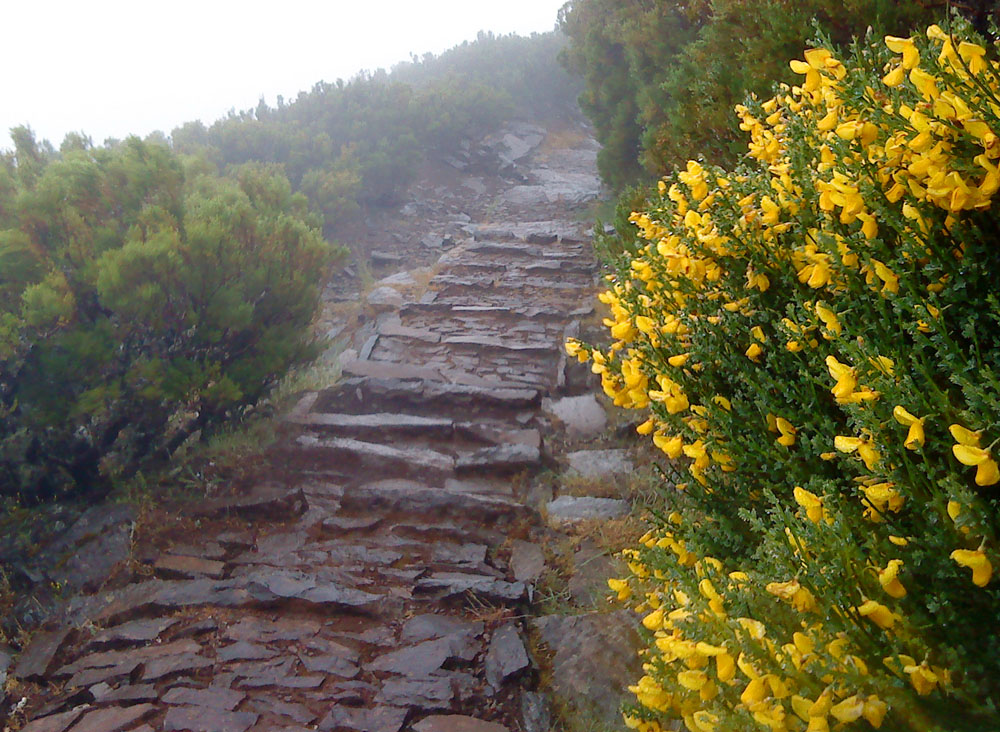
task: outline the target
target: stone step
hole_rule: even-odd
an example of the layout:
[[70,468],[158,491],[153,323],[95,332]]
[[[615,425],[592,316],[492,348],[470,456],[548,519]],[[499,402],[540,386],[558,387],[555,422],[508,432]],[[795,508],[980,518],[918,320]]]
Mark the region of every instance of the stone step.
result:
[[[472,385],[423,380],[392,378],[347,378],[333,388],[320,392],[313,409],[319,412],[368,413],[375,411],[405,411],[412,414],[437,415],[461,414],[465,419],[498,416],[505,418],[539,408],[541,403],[541,392],[536,388],[527,388],[513,384]],[[392,365],[387,363],[386,370]]]
[[324,439],[309,435],[301,435],[295,442],[304,450],[322,454],[322,460],[336,461],[338,471],[363,475],[372,470],[377,470],[379,474],[388,476],[435,477],[441,480],[455,473],[455,457],[425,447],[399,447],[347,438],[334,438]]
[[460,490],[461,483],[452,482],[447,484],[452,489],[432,487],[423,482],[396,479],[374,482],[346,489],[342,501],[343,510],[372,512],[378,510],[411,514],[429,515],[437,519],[447,516],[467,519],[471,521],[495,520],[502,517],[513,518],[527,514],[530,510],[521,503],[511,498]]
[[[572,316],[580,313],[576,311],[569,313],[562,309],[555,307],[541,307],[523,306],[519,307],[507,305],[494,306],[474,305],[457,305],[435,302],[428,303],[408,303],[400,311],[402,317],[427,314],[446,318],[450,313],[456,317],[478,316],[488,318],[495,318],[514,321],[522,319],[563,322],[568,315]],[[588,308],[584,315],[592,313],[594,308]]]

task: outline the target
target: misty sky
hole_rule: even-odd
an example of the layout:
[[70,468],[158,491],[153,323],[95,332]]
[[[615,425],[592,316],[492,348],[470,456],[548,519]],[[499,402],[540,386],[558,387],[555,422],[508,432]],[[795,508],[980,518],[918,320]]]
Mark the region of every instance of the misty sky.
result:
[[349,78],[362,69],[388,68],[413,54],[436,53],[475,37],[479,30],[526,33],[552,30],[562,0],[267,0],[38,0],[0,4],[0,24],[4,29],[0,50],[0,148],[10,148],[9,127],[29,123],[38,137],[50,139],[57,147],[67,131],[83,131],[99,144],[106,138],[169,130],[183,122],[199,118],[209,124],[229,110],[253,107],[263,95],[272,106],[279,93],[289,100],[318,81]]

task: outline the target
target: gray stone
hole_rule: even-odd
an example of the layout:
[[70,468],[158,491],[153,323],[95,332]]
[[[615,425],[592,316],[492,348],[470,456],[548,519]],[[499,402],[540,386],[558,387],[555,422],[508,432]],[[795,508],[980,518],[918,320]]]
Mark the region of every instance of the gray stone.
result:
[[376,288],[369,292],[366,298],[367,305],[379,310],[392,310],[400,308],[403,304],[403,297],[394,287],[382,286]]
[[533,583],[540,577],[545,568],[545,557],[541,548],[536,544],[515,539],[512,546],[510,566],[516,581],[527,583]]
[[541,461],[541,452],[536,446],[521,444],[506,444],[482,449],[462,456],[455,462],[455,470],[460,473],[480,472],[501,473],[517,472],[526,469],[538,467]]
[[383,683],[379,696],[379,701],[385,704],[393,706],[408,706],[427,711],[448,710],[455,696],[452,680],[446,675],[419,679],[413,678],[390,678]]
[[[135,723],[154,713],[155,707],[151,704],[140,704],[126,707],[110,707],[89,712],[73,728],[73,732],[121,732],[132,727]],[[211,732],[225,732],[224,730],[218,729]]]
[[222,579],[225,569],[225,564],[219,561],[190,556],[176,555],[166,555],[160,557],[154,564],[155,571],[163,577],[178,579],[206,577],[216,579]]
[[573,573],[568,584],[569,591],[575,603],[584,607],[593,607],[598,604],[605,604],[608,593],[607,578],[619,576],[624,569],[620,561],[608,555],[607,551],[599,547],[591,539],[586,539],[577,548],[573,555]]
[[638,617],[627,609],[612,613],[594,613],[576,616],[547,616],[531,621],[541,640],[552,653],[553,691],[578,715],[598,719],[613,727],[620,725],[619,707],[628,696],[626,689],[641,673],[641,661],[634,651],[641,647],[637,631]]
[[234,712],[204,707],[171,706],[168,710],[164,720],[162,729],[167,732],[245,732],[258,722],[259,714],[246,712]]
[[623,449],[611,449],[609,450],[588,450],[569,453],[566,457],[569,463],[569,473],[578,475],[590,479],[615,479],[630,474],[634,468],[632,461],[628,458],[627,451]]
[[530,662],[516,625],[512,623],[507,623],[494,631],[485,660],[485,668],[486,680],[497,690],[506,680],[519,673],[530,666]]
[[450,475],[455,471],[455,460],[450,456],[427,448],[413,447],[395,447],[379,443],[343,438],[319,439],[306,435],[298,438],[296,442],[307,448],[317,448],[329,453],[331,458],[358,469],[377,469],[383,472],[390,471],[395,474],[420,476],[429,474]]
[[549,522],[556,526],[560,526],[593,519],[608,519],[619,518],[629,513],[629,506],[627,502],[615,499],[588,497],[561,496],[546,505]]
[[233,711],[246,697],[245,693],[229,689],[213,687],[205,689],[198,689],[186,687],[174,687],[163,696],[162,701],[167,704],[174,705],[184,705],[229,711]]
[[207,658],[191,653],[152,659],[145,663],[141,677],[143,681],[154,681],[175,674],[186,673],[213,666],[213,662]]
[[508,728],[500,724],[480,720],[473,717],[458,715],[432,715],[411,726],[415,732],[509,732]]
[[483,575],[454,572],[439,572],[417,581],[417,590],[421,593],[436,594],[442,599],[468,593],[484,599],[513,602],[523,599],[527,593],[527,587],[521,582],[510,583]]
[[224,496],[194,503],[190,508],[190,512],[195,516],[215,517],[234,514],[244,518],[265,518],[272,520],[299,515],[304,509],[304,502],[301,490],[288,488],[283,485],[257,485],[247,493]]
[[237,660],[263,660],[271,658],[278,654],[277,652],[266,647],[245,641],[237,641],[239,642],[219,648],[216,653],[217,658],[223,662],[227,662]]
[[68,711],[43,717],[30,722],[21,729],[21,732],[64,732],[86,712],[91,708],[85,704]]
[[311,672],[320,672],[346,679],[354,679],[360,672],[360,667],[351,659],[341,655],[333,654],[325,654],[316,656],[300,655],[300,660],[305,668]]
[[350,588],[295,570],[262,569],[253,572],[241,578],[246,584],[247,590],[259,602],[271,602],[281,599],[294,599],[313,604],[355,609],[372,609],[382,600],[381,596]]
[[154,618],[131,621],[102,631],[87,644],[87,649],[100,649],[135,645],[152,641],[159,637],[163,632],[178,622],[176,618]]
[[116,689],[105,688],[99,694],[98,686],[108,687],[104,684],[91,687],[90,692],[94,695],[97,702],[101,705],[115,703],[121,703],[128,704],[154,702],[160,698],[154,685],[126,685]]
[[547,697],[543,693],[524,691],[521,695],[521,715],[523,732],[550,732],[552,720],[551,705]]
[[543,404],[544,411],[558,419],[565,427],[569,435],[587,439],[596,437],[603,433],[607,426],[607,413],[593,394],[557,399],[546,399]]
[[54,631],[45,631],[36,633],[29,644],[21,653],[13,670],[12,675],[17,678],[27,680],[43,680],[52,669],[56,655],[67,640],[71,631],[68,626]]
[[402,261],[402,257],[398,254],[379,250],[372,250],[369,254],[369,258],[373,264],[378,265],[397,264]]
[[427,676],[441,668],[450,655],[450,642],[448,638],[442,638],[423,642],[417,645],[390,652],[378,657],[366,667],[370,670],[406,676]]
[[355,708],[338,705],[332,708],[329,713],[320,723],[318,729],[325,732],[399,732],[409,712],[406,708],[391,706],[377,706],[373,708]]
[[425,514],[466,516],[477,515],[484,519],[495,519],[503,515],[515,516],[525,512],[524,506],[514,500],[435,488],[412,481],[402,480],[386,480],[349,490],[344,494],[343,505],[345,509],[368,510],[378,508]]
[[56,570],[53,578],[63,583],[71,590],[95,591],[107,581],[116,565],[126,560],[129,556],[132,544],[132,525],[130,521],[105,528],[97,536],[73,550],[72,555]]
[[448,636],[460,636],[472,639],[477,639],[483,634],[484,626],[483,621],[470,621],[446,615],[429,613],[412,617],[404,624],[400,634],[400,643],[411,643]]

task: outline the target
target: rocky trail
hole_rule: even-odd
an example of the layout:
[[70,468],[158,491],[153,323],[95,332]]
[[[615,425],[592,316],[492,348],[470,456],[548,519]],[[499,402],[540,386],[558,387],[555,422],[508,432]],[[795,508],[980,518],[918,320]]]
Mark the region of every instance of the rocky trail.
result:
[[[562,146],[546,146],[546,133],[520,129],[500,139],[509,176],[485,179],[468,160],[451,160],[452,175],[434,220],[420,231],[401,221],[399,249],[410,265],[403,239],[414,242],[424,276],[398,270],[370,288],[365,319],[338,334],[347,342],[337,383],[302,396],[290,415],[294,435],[273,452],[273,470],[248,490],[207,498],[185,509],[187,530],[152,548],[132,535],[128,506],[84,516],[66,532],[59,549],[71,557],[68,581],[79,593],[64,603],[18,657],[0,652],[0,675],[15,682],[6,685],[10,721],[27,732],[114,732],[158,730],[225,732],[313,730],[359,732],[538,732],[559,728],[551,705],[575,710],[613,727],[618,689],[630,673],[620,658],[632,632],[620,616],[591,611],[611,561],[593,542],[575,542],[567,562],[575,567],[566,611],[539,618],[539,584],[552,567],[552,547],[576,521],[620,517],[629,507],[613,497],[551,495],[552,475],[568,469],[598,482],[630,467],[622,450],[598,449],[606,420],[585,373],[567,361],[561,345],[592,313],[596,271],[579,210],[599,193],[592,140],[578,134]],[[123,581],[103,582],[118,559],[145,567]]]

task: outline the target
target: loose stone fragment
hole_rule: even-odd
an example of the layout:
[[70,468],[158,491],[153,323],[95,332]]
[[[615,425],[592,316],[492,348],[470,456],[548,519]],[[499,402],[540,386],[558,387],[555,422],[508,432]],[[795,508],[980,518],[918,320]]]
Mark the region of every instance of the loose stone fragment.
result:
[[530,666],[530,662],[516,625],[512,623],[507,623],[494,631],[485,660],[485,671],[487,681],[495,688],[499,688],[506,680]]

